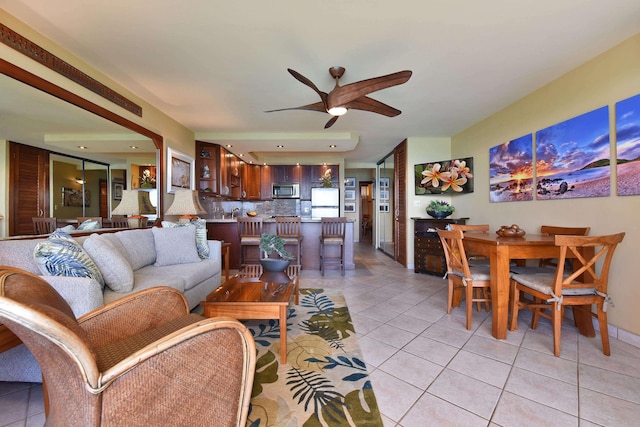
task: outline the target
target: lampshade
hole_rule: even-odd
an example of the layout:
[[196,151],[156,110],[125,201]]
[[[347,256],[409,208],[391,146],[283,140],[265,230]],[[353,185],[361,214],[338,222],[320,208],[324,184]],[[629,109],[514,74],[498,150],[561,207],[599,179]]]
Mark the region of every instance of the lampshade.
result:
[[183,189],[177,189],[175,195],[174,200],[172,204],[165,213],[167,215],[180,215],[182,220],[190,220],[198,215],[205,214],[206,210],[202,206],[199,201],[197,192],[193,190]]
[[127,190],[123,190],[122,195],[122,199],[116,208],[112,211],[112,215],[129,215],[129,228],[136,228],[142,226],[146,222],[140,214],[155,214],[156,210],[153,206],[150,199],[150,195],[148,191]]

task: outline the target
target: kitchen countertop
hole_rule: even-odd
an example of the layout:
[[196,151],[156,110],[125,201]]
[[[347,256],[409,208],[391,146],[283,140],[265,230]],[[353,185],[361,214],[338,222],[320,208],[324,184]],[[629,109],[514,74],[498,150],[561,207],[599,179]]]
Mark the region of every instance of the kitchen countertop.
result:
[[[209,223],[233,223],[237,222],[236,218],[230,219],[215,219],[205,218],[205,221]],[[320,223],[321,219],[314,219],[310,217],[301,217],[301,223]],[[263,223],[275,223],[275,218],[267,217],[263,218]],[[355,222],[355,219],[347,218],[347,222]]]

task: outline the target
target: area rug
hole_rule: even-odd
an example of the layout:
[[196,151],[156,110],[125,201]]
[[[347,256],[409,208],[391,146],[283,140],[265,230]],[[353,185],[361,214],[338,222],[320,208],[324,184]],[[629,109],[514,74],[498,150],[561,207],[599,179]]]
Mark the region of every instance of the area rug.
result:
[[356,338],[352,321],[342,293],[335,290],[311,289],[300,289],[300,305],[290,305],[287,322],[287,364],[280,363],[279,320],[254,320],[245,322],[253,334],[258,352],[255,377],[247,426],[253,427],[338,426],[383,426],[376,400],[364,361]]

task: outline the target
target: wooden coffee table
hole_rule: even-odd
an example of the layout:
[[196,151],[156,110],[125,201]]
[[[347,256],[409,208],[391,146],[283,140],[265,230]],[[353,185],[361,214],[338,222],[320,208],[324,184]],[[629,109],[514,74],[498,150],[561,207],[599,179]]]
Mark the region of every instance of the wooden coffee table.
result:
[[243,281],[236,274],[207,296],[205,301],[200,303],[204,310],[204,317],[226,316],[238,319],[279,319],[280,325],[280,354],[282,363],[286,363],[286,330],[287,308],[295,287],[295,282],[278,283],[263,282],[255,279]]

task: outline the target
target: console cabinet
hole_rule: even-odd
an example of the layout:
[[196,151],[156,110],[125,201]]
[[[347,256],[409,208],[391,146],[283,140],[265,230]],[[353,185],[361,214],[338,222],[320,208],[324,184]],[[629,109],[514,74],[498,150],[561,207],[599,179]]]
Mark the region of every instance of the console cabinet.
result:
[[450,219],[447,218],[443,219],[412,218],[414,221],[414,272],[442,276],[447,272],[445,255],[438,235],[436,229],[445,229],[448,224],[465,224],[468,218]]

